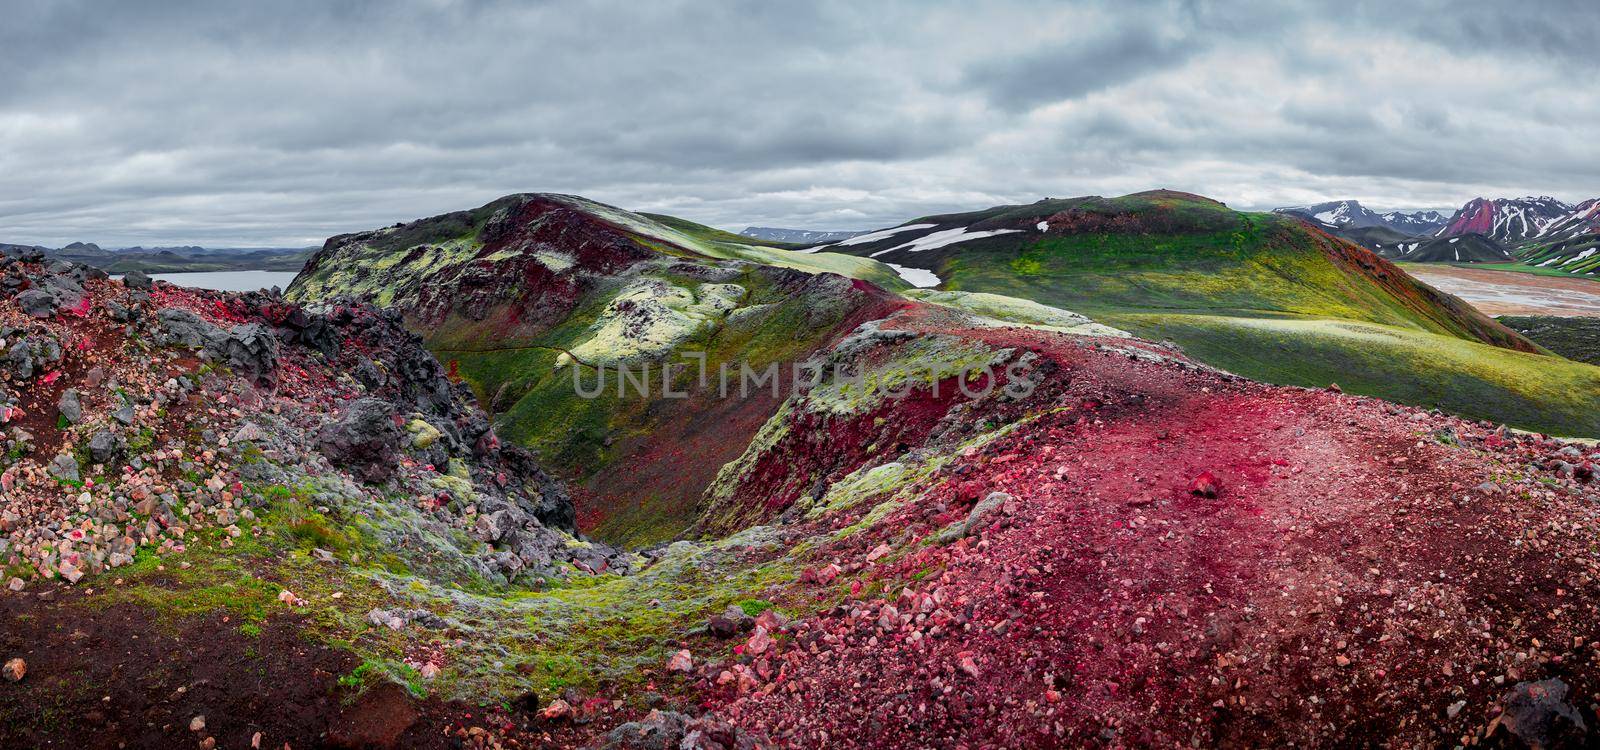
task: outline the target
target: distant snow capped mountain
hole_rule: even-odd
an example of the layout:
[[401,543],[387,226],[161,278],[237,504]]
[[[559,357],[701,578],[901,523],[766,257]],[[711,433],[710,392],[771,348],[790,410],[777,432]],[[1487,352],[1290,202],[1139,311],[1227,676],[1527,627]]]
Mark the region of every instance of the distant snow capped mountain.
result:
[[1569,213],[1546,226],[1538,237],[1541,241],[1548,240],[1556,241],[1570,239],[1591,233],[1600,232],[1600,197],[1581,202]]
[[1438,211],[1432,210],[1414,211],[1415,212],[1392,211],[1379,215],[1384,225],[1397,231],[1413,234],[1428,234],[1436,231],[1447,224],[1449,217]]
[[1287,207],[1275,209],[1276,213],[1299,216],[1319,223],[1329,228],[1345,230],[1378,227],[1388,228],[1405,234],[1416,235],[1431,233],[1445,224],[1447,218],[1439,212],[1430,210],[1409,212],[1395,211],[1379,214],[1365,207],[1357,200],[1340,200],[1305,206]]
[[835,242],[864,234],[864,231],[825,231],[752,226],[740,231],[740,235],[760,240],[802,244],[819,244]]
[[1447,225],[1437,232],[1437,236],[1446,237],[1470,234],[1481,234],[1505,244],[1516,244],[1538,237],[1552,225],[1573,213],[1574,207],[1547,196],[1510,199],[1494,199],[1476,198],[1466,204],[1452,216]]
[[1276,213],[1300,216],[1333,228],[1360,228],[1384,225],[1381,217],[1354,200],[1340,200],[1305,206],[1286,207],[1275,209]]

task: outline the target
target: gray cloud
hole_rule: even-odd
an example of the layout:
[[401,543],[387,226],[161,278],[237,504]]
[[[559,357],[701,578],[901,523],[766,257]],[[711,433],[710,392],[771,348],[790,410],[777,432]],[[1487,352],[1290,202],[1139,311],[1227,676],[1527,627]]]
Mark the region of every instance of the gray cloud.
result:
[[982,60],[969,71],[965,81],[1000,107],[1010,110],[1024,110],[1111,88],[1154,71],[1170,68],[1188,59],[1199,51],[1200,41],[1188,35],[1169,34],[1143,27],[1117,29],[1107,34],[1078,39],[1058,40],[1015,57]]
[[1600,98],[1581,78],[1598,21],[1581,5],[1468,3],[1316,2],[932,2],[544,2],[455,1],[99,3],[0,1],[0,242],[309,244],[329,235],[475,205],[512,191],[547,190],[578,193],[631,208],[668,212],[736,230],[747,223],[841,229],[881,226],[918,215],[1037,198],[1175,186],[1252,208],[1346,196],[1388,206],[1452,206],[1476,194],[1549,193],[1572,200],[1599,193],[1600,144],[1590,137]]

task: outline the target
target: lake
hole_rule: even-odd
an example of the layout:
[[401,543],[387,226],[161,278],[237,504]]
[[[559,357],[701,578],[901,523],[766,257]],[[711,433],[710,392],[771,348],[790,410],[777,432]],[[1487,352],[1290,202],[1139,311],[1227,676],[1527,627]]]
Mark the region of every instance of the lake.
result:
[[152,279],[164,281],[180,286],[225,291],[252,291],[265,289],[276,286],[284,290],[297,274],[292,272],[249,270],[245,271],[194,272],[149,274]]
[[1403,268],[1416,278],[1440,290],[1460,297],[1490,316],[1508,315],[1587,316],[1600,316],[1600,281],[1578,276],[1565,277],[1533,274],[1502,270],[1476,268],[1439,263],[1435,264],[1404,264]]

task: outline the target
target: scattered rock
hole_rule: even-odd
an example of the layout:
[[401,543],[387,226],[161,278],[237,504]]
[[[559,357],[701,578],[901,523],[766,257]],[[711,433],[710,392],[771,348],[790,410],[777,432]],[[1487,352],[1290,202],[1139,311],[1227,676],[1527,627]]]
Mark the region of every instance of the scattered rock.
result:
[[1518,683],[1501,699],[1505,710],[1496,720],[1515,736],[1536,748],[1549,747],[1560,741],[1572,739],[1587,729],[1579,711],[1565,700],[1569,686],[1559,678],[1551,678],[1543,681]]
[[58,412],[69,424],[76,424],[82,421],[82,408],[78,392],[69,388],[62,392],[57,404]]
[[987,523],[986,519],[996,511],[1004,507],[1008,502],[1013,500],[1013,496],[1004,492],[991,492],[975,505],[964,520],[952,524],[940,532],[938,541],[947,545],[980,529]]
[[1189,492],[1194,495],[1209,498],[1216,498],[1221,490],[1221,483],[1213,473],[1208,470],[1198,475],[1189,485]]
[[59,454],[52,460],[50,468],[51,474],[59,479],[74,482],[81,481],[80,468],[75,458],[67,454]]
[[572,718],[574,711],[572,707],[567,701],[557,698],[540,713],[540,717],[547,721],[553,721]]
[[110,462],[121,450],[121,441],[115,434],[105,430],[100,430],[93,434],[88,443],[88,447],[91,460],[97,464],[104,464]]

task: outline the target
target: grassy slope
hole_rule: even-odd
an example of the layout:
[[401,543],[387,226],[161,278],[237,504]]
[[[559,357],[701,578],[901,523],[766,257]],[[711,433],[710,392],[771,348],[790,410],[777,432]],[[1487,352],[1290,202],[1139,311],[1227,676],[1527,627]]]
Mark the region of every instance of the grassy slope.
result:
[[[740,434],[753,434],[778,404],[761,399],[672,401],[617,395],[614,369],[601,396],[586,400],[575,395],[572,366],[557,367],[562,353],[594,340],[613,300],[642,278],[663,282],[691,296],[700,296],[705,280],[682,275],[667,267],[673,258],[724,266],[728,260],[864,279],[891,290],[908,288],[896,273],[878,261],[842,254],[793,252],[780,243],[759,242],[674,217],[637,214],[572,196],[548,196],[624,231],[634,242],[659,254],[663,262],[636,265],[637,275],[586,277],[576,305],[551,324],[526,325],[526,309],[542,304],[535,294],[511,292],[479,321],[453,314],[424,328],[429,347],[470,385],[495,416],[501,436],[536,450],[544,464],[607,499],[607,511],[586,528],[600,538],[624,544],[649,544],[670,538],[692,521],[695,500],[720,464],[738,456]],[[482,231],[498,210],[515,202],[514,196],[479,208],[394,227],[344,247],[297,279],[290,297],[313,300],[347,292],[367,296],[380,304],[405,303],[443,269],[504,254],[485,255]],[[755,369],[805,358],[844,325],[860,298],[796,287],[793,273],[747,267],[729,282],[742,288],[738,325],[707,325],[673,348],[679,352],[707,352],[709,370],[746,361]],[[652,392],[659,392],[660,365],[651,370]],[[628,470],[616,470],[618,460],[642,457]],[[594,383],[593,370],[581,369],[585,388]],[[676,380],[681,387],[694,376],[685,367]],[[396,297],[397,287],[414,290]]]
[[[942,259],[939,271],[949,289],[992,292],[1028,298],[1081,313],[1144,336],[1175,341],[1202,360],[1252,378],[1314,387],[1336,382],[1349,390],[1411,403],[1436,405],[1461,413],[1559,434],[1600,435],[1595,406],[1600,370],[1547,356],[1528,355],[1468,340],[1494,334],[1483,327],[1481,316],[1453,315],[1425,299],[1386,292],[1363,274],[1333,262],[1317,244],[1322,238],[1279,216],[1237,213],[1209,201],[1139,195],[1078,205],[1107,214],[1176,211],[1178,232],[1107,231],[1030,237],[1020,249],[1011,235],[972,243]],[[970,216],[980,221],[1005,214],[994,210]],[[1330,320],[1360,323],[1355,326],[1329,325]]]
[[[769,398],[717,399],[693,387],[698,372],[688,362],[674,374],[675,389],[694,393],[683,401],[618,395],[615,371],[608,372],[606,389],[595,399],[576,398],[571,366],[555,368],[559,352],[580,342],[607,296],[603,290],[554,330],[513,350],[481,353],[442,340],[433,347],[443,360],[457,362],[460,375],[491,400],[505,437],[536,449],[547,464],[581,481],[616,505],[591,531],[601,538],[619,543],[648,544],[668,539],[692,521],[695,501],[720,464],[736,457],[743,446],[739,435],[752,435],[779,404]],[[725,362],[735,374],[741,362],[755,369],[804,359],[832,336],[845,330],[853,309],[807,293],[796,294],[774,285],[765,272],[753,269],[737,281],[748,291],[744,307],[761,310],[745,323],[707,330],[679,346],[678,351],[705,352],[714,390],[716,373]],[[594,371],[581,369],[583,388],[595,385]],[[659,385],[661,370],[658,364],[651,369],[651,382]],[[616,470],[622,459],[629,459],[629,470]]]
[[1600,270],[1600,252],[1593,252],[1582,260],[1577,257],[1587,251],[1600,249],[1600,234],[1587,234],[1567,240],[1556,242],[1531,243],[1519,251],[1519,256],[1524,263],[1538,272],[1556,275],[1593,274]]
[[[1534,275],[1557,277],[1570,277],[1574,274],[1548,268],[1542,268],[1522,263],[1509,262],[1505,263],[1452,263],[1430,264],[1426,265],[1449,265],[1469,268],[1522,273]],[[1402,268],[1408,264],[1401,264]]]

